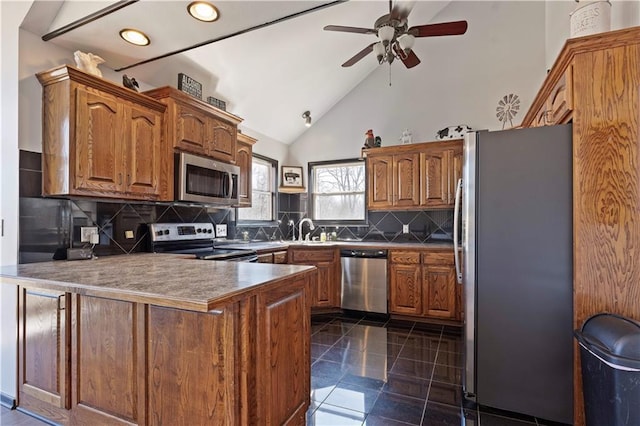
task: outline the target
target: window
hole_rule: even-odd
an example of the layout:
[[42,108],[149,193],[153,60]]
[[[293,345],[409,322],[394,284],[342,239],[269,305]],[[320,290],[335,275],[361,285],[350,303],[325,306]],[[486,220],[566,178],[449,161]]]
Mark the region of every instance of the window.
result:
[[309,163],[310,185],[312,211],[311,216],[314,221],[349,222],[353,223],[366,221],[365,184],[365,166],[364,161],[354,159],[328,162]]
[[275,190],[276,186],[277,170],[278,165],[277,161],[269,158],[254,154],[252,160],[252,208],[238,208],[237,213],[238,221],[249,222],[272,222],[276,220],[276,194]]

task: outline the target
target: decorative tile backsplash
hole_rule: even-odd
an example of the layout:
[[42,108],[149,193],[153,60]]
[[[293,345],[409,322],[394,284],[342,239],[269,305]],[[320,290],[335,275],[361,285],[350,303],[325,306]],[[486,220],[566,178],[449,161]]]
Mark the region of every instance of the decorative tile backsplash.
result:
[[[20,203],[19,262],[26,263],[51,260],[55,250],[86,245],[80,241],[80,228],[84,226],[96,226],[99,230],[99,243],[94,248],[94,254],[100,256],[148,251],[148,224],[159,222],[210,222],[214,224],[227,224],[227,239],[241,239],[245,231],[250,240],[292,240],[293,230],[288,221],[294,221],[296,238],[299,221],[307,215],[307,194],[279,194],[278,224],[271,226],[246,226],[236,222],[235,209],[215,208],[167,203],[142,203],[108,202],[90,200],[41,198],[41,177],[40,154],[26,151],[20,151]],[[327,232],[337,232],[338,239],[398,242],[419,242],[452,241],[453,213],[449,210],[398,212],[369,212],[367,225],[360,226],[316,227],[311,236],[319,236],[323,229]],[[409,226],[409,234],[402,233],[403,224]],[[132,231],[132,237],[128,239],[126,231]],[[303,232],[309,232],[306,224]]]

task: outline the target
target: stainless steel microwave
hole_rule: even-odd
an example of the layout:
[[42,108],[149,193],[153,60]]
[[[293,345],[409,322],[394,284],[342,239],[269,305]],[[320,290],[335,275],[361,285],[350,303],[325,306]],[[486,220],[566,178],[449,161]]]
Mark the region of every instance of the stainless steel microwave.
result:
[[174,192],[176,201],[195,202],[207,204],[231,206],[239,204],[238,183],[240,168],[237,166],[186,153],[175,153],[175,183]]

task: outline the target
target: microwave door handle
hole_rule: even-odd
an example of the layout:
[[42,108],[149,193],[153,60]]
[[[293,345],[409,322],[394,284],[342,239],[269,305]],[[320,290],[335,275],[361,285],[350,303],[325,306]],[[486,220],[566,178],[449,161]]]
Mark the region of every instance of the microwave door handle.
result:
[[226,198],[232,199],[233,189],[233,177],[231,172],[227,172],[227,181],[228,179],[227,192]]

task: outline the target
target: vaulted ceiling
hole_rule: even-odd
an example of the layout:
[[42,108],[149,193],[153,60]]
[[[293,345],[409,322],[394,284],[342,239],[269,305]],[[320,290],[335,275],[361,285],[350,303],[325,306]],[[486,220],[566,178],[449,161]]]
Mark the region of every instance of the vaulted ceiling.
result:
[[[203,98],[214,96],[227,102],[227,110],[243,118],[243,126],[286,144],[296,140],[306,129],[301,114],[308,109],[314,121],[319,119],[378,66],[373,53],[347,69],[340,65],[377,38],[373,35],[322,31],[329,24],[372,28],[376,19],[388,12],[388,1],[266,1],[212,1],[220,11],[219,21],[205,24],[192,18],[185,12],[190,1],[158,1],[116,2],[67,0],[63,1],[35,1],[22,27],[40,36],[48,34],[55,35],[46,43],[54,43],[72,52],[78,50],[95,53],[105,59],[105,66],[127,74],[154,87],[169,85],[176,86],[178,73],[184,73],[202,83]],[[409,17],[409,26],[432,23],[434,17],[450,2],[430,1],[416,1]],[[122,28],[135,28],[143,31],[152,39],[148,47],[136,47],[124,42],[118,35]],[[100,12],[107,8],[113,8],[117,10],[58,35],[59,30],[76,21]],[[420,57],[423,46],[438,42],[438,37],[415,40],[414,52]],[[392,64],[398,74],[416,72],[422,64],[412,69],[405,69],[401,62]]]

